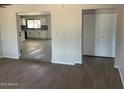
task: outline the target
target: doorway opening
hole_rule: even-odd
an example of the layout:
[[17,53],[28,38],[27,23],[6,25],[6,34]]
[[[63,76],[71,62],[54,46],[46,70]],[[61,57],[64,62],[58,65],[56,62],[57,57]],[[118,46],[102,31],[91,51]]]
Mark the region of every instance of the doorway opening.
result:
[[51,56],[52,52],[51,54],[52,47],[51,42],[52,38],[51,40],[51,14],[47,12],[48,13],[44,12],[42,13],[17,13],[17,19],[18,39],[19,51],[20,59],[39,60],[37,61],[39,61],[51,62],[52,54]]
[[102,61],[106,62],[107,60],[113,62],[114,62],[115,54],[115,49],[116,33],[116,25],[117,15],[115,9],[87,9],[82,11],[82,21],[83,25],[82,30],[83,30],[82,35],[82,51],[84,63],[86,61],[94,61],[92,60],[98,61]]

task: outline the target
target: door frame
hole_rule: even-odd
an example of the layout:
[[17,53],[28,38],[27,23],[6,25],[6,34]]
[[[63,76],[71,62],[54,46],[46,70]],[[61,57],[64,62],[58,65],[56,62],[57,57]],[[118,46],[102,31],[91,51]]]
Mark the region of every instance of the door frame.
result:
[[[20,17],[20,16],[33,15],[40,15],[49,14],[50,16],[50,23],[51,25],[51,12],[49,11],[43,11],[41,12],[22,12],[24,13],[20,12],[17,12],[16,15],[16,20],[17,34],[18,48],[18,58],[20,59],[22,55],[21,50],[21,44],[20,43],[21,39],[19,35],[19,33],[21,29],[20,22],[19,23]],[[52,63],[52,28],[51,31],[51,54],[50,63]],[[51,27],[52,26],[50,26],[50,27]]]
[[[116,55],[118,54],[116,54],[118,50],[117,46],[118,48],[117,44],[118,45],[117,43],[119,42],[117,42],[119,37],[118,36],[118,32],[117,34],[119,26],[118,25],[118,19],[119,21],[118,17],[119,19],[118,14],[117,8],[112,7],[114,8],[112,8],[101,8],[93,9],[95,8],[87,9],[82,9],[82,17],[81,15],[82,21],[82,30],[81,34],[82,32],[81,37],[81,47],[82,51],[81,49],[82,54],[81,52],[82,56],[81,54],[82,58],[83,63],[84,62],[84,58],[82,57],[84,57],[83,52],[83,28],[84,24],[83,21],[84,23],[83,17],[86,12],[84,11],[89,10],[100,10],[105,9],[105,10],[109,9],[113,11],[107,13],[115,13],[117,15],[116,18],[116,25],[115,38],[115,53],[114,62],[117,60]],[[103,13],[105,13],[104,10]]]

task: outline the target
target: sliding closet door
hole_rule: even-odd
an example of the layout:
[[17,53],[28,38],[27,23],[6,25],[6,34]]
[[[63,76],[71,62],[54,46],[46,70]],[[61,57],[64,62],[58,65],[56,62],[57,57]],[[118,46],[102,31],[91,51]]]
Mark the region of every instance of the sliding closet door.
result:
[[115,37],[116,23],[116,14],[97,14],[97,19],[98,21],[97,25],[98,23],[98,27],[97,27],[99,31],[98,30],[99,34],[98,32],[99,36],[98,34],[99,38],[99,51],[98,49],[99,53],[99,56],[106,57],[114,57],[115,55]]
[[[2,56],[2,46],[1,35],[1,28],[0,29],[0,59]],[[0,26],[1,27],[1,24]]]
[[83,55],[88,55],[97,56],[98,54],[98,44],[97,33],[95,32],[96,18],[96,14],[86,14],[84,15],[83,16]]

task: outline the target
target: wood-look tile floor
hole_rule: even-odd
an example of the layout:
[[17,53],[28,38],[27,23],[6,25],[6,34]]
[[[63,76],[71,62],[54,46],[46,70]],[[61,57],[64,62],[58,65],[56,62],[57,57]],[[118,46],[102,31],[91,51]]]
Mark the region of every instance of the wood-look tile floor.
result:
[[118,89],[123,88],[122,85],[119,74],[117,69],[113,68],[113,59],[107,58],[98,58],[88,57],[84,57],[84,61],[86,62],[80,65],[78,64],[73,66],[67,65],[56,64],[45,62],[35,61],[27,60],[19,59],[21,60],[2,58],[4,59],[0,59],[0,88],[5,88],[12,89],[10,88],[25,89],[49,89],[73,89],[71,88],[78,89]]
[[46,40],[32,39],[27,39],[24,41],[22,54],[21,58],[24,59],[29,59],[43,61],[47,61],[47,62],[51,61],[51,40]]

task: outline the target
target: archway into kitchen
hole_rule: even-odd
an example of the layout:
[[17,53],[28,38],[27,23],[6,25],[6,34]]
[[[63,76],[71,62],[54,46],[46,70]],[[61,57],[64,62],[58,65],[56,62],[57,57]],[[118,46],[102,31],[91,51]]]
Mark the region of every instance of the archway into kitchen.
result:
[[20,59],[25,59],[34,60],[50,62],[51,60],[51,55],[52,57],[51,52],[51,14],[48,12],[43,12],[39,13],[17,13],[17,21],[18,37],[18,43],[19,47]]

